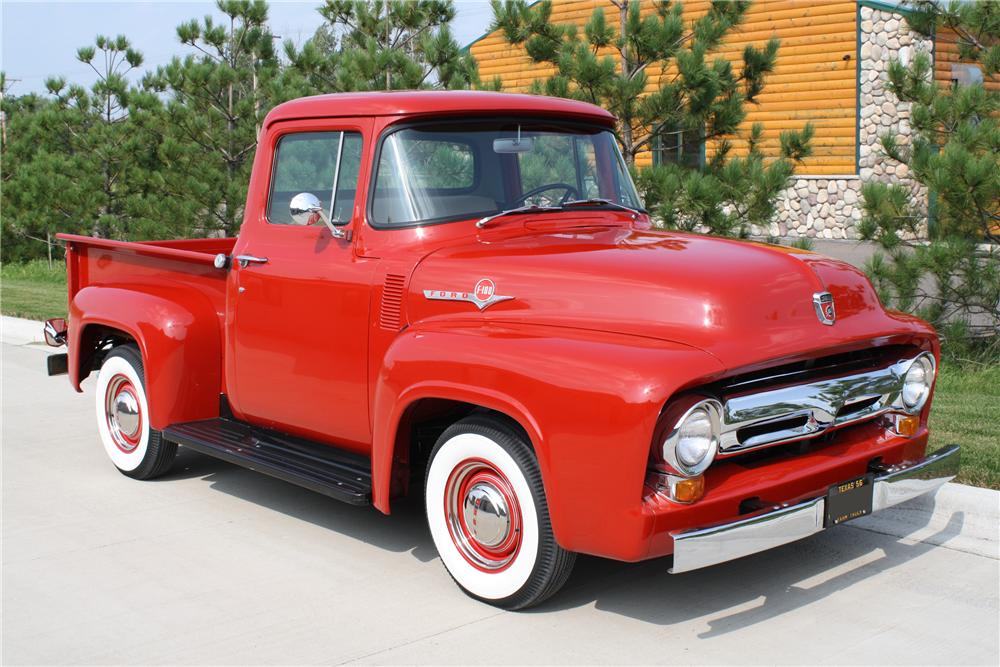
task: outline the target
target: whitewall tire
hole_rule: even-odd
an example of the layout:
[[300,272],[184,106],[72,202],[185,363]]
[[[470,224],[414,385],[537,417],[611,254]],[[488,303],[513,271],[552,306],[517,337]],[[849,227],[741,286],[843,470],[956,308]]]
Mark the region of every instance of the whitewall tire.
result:
[[151,428],[148,417],[149,407],[145,389],[144,370],[139,350],[130,344],[116,347],[105,357],[97,377],[95,402],[98,431],[106,452],[114,465],[125,475],[138,479],[148,479],[166,473],[176,454],[176,445],[162,440],[160,432]]
[[540,474],[534,452],[519,432],[503,421],[489,416],[473,416],[454,424],[443,433],[432,452],[426,475],[425,502],[430,531],[442,561],[451,576],[466,593],[475,598],[506,609],[522,609],[539,603],[557,591],[567,580],[576,556],[558,546],[553,535]]

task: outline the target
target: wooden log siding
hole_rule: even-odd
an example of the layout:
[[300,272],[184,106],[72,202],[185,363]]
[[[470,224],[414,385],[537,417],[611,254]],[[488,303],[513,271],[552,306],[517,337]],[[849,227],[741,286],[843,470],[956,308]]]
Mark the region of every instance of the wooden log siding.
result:
[[[776,67],[757,103],[748,108],[748,117],[739,130],[747,134],[754,122],[762,122],[765,130],[762,148],[768,156],[778,156],[780,131],[802,128],[806,122],[812,122],[816,129],[812,155],[797,172],[810,175],[855,174],[857,85],[856,74],[857,45],[856,4],[852,1],[818,3],[805,0],[757,0],[751,6],[743,24],[732,31],[717,52],[738,67],[745,46],[751,43],[761,48],[771,36],[780,39],[781,43]],[[535,79],[544,79],[555,72],[552,68],[534,66],[523,50],[507,45],[501,32],[497,31],[482,38],[471,46],[471,52],[478,62],[480,75],[487,80],[500,75],[506,91],[525,93]],[[606,20],[612,26],[618,26],[618,10],[607,0],[554,0],[552,20],[557,23],[571,22],[583,27],[597,6],[604,7]],[[683,2],[685,20],[693,20],[707,11],[709,3],[703,0]],[[660,76],[671,76],[673,72],[651,67],[646,71],[650,82],[647,91],[655,90]],[[741,141],[733,141],[732,155],[746,155],[746,144]],[[637,156],[637,165],[651,164],[652,156],[647,152]],[[646,15],[654,11],[651,2],[643,2],[642,13]],[[709,142],[705,152],[710,156],[715,148],[714,142]]]

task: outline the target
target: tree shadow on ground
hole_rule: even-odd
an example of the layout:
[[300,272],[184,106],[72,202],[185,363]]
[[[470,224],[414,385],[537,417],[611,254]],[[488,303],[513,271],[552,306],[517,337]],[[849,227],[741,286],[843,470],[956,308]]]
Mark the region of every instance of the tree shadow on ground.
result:
[[438,557],[427,529],[423,506],[417,494],[393,502],[392,514],[387,516],[371,507],[355,507],[271,477],[227,463],[203,454],[181,447],[171,473],[159,479],[167,482],[179,479],[202,478],[214,489],[295,518],[392,552],[409,552],[423,563]]
[[546,613],[593,604],[598,609],[665,626],[683,623],[699,617],[721,615],[708,621],[710,629],[698,636],[705,638],[720,636],[805,607],[917,558],[938,547],[932,543],[958,535],[964,522],[964,513],[955,512],[941,531],[917,543],[847,525],[843,525],[798,542],[713,567],[677,575],[668,575],[669,558],[629,564],[581,556],[568,586],[560,595],[531,613]]
[[[666,627],[716,613],[702,639],[723,635],[804,607],[917,558],[938,547],[932,544],[960,534],[965,514],[956,511],[941,531],[917,543],[845,524],[792,544],[717,566],[678,575],[669,575],[670,557],[632,564],[581,555],[568,585],[552,599],[527,613],[544,615],[593,604],[598,609]],[[353,507],[269,477],[181,448],[175,470],[163,480],[202,477],[219,491],[388,551],[411,554],[422,563],[438,558],[426,526],[419,492],[393,502],[393,514],[386,516],[371,508]],[[907,525],[911,534],[924,526]],[[442,586],[451,584],[442,573]]]

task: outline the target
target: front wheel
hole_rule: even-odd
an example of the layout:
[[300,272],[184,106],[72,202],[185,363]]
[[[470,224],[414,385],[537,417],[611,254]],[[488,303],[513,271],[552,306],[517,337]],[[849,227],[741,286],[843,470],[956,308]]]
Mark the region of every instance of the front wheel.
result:
[[113,349],[104,360],[97,377],[96,398],[96,413],[99,433],[106,452],[113,463],[122,474],[137,479],[150,479],[167,472],[175,457],[177,446],[162,439],[161,433],[150,426],[143,363],[138,349],[132,345],[121,345]]
[[563,549],[555,542],[536,456],[524,438],[500,420],[483,416],[473,416],[452,425],[440,437],[431,455],[425,482],[426,511],[431,534],[442,561],[452,578],[469,596],[505,609],[522,609],[538,604],[559,590],[568,578],[576,555]]

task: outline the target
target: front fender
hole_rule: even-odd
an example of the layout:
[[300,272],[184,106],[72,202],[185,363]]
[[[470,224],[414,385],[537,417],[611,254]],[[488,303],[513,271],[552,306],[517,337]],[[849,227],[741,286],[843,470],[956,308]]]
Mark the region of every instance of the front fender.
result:
[[643,557],[629,539],[618,539],[638,524],[642,509],[641,499],[652,434],[663,404],[675,392],[722,371],[721,363],[703,351],[679,344],[640,337],[534,325],[441,324],[413,327],[398,336],[388,350],[377,379],[373,409],[376,428],[372,453],[374,503],[381,511],[388,512],[394,445],[400,420],[411,403],[424,397],[468,402],[502,412],[520,423],[529,436],[539,462],[556,539],[565,549],[632,560]]
[[85,287],[74,296],[69,306],[69,380],[78,392],[90,371],[88,362],[98,341],[95,334],[102,327],[123,331],[133,338],[139,346],[145,368],[146,389],[149,400],[150,423],[153,428],[162,429],[172,423],[218,417],[221,388],[221,333],[219,316],[207,298],[197,292],[177,286],[168,288],[145,285],[133,288]]

